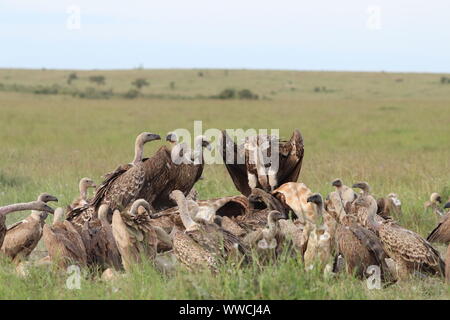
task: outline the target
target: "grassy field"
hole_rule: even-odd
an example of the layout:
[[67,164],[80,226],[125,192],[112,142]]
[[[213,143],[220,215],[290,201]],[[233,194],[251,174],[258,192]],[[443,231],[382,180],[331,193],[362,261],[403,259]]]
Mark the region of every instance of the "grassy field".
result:
[[[67,205],[77,194],[78,180],[86,175],[99,183],[101,175],[132,159],[135,136],[144,130],[164,135],[175,128],[192,129],[194,120],[203,120],[203,128],[279,128],[282,137],[289,138],[294,128],[300,128],[305,140],[305,156],[299,180],[324,196],[331,191],[330,181],[339,176],[348,184],[361,180],[369,181],[376,197],[396,191],[402,200],[404,216],[399,223],[425,236],[435,226],[436,217],[424,213],[423,204],[432,192],[440,192],[446,200],[450,193],[450,84],[441,82],[441,77],[449,75],[372,73],[270,71],[232,70],[164,70],[76,71],[78,79],[68,86],[66,79],[71,70],[4,70],[0,71],[0,205],[33,200],[43,191],[56,195],[60,200],[60,205]],[[66,274],[59,275],[35,268],[28,279],[22,279],[15,275],[13,267],[6,261],[0,262],[0,298],[39,299],[180,299],[184,298],[241,299],[450,299],[450,288],[439,279],[415,279],[380,290],[368,290],[365,283],[344,275],[334,279],[324,279],[322,275],[302,272],[301,262],[288,259],[262,270],[254,266],[238,270],[225,270],[215,277],[205,274],[190,274],[182,270],[169,278],[161,276],[149,265],[140,266],[125,278],[113,284],[83,279],[80,290],[65,289]],[[88,86],[120,93],[127,92],[136,78],[146,78],[151,84],[141,90],[144,95],[161,95],[161,99],[137,98],[83,99],[61,94],[45,95],[6,89],[18,85],[31,87],[55,85],[82,90]],[[238,194],[223,166],[212,165],[206,167],[203,180],[196,185],[202,199]],[[257,100],[223,100],[199,98],[217,94],[226,88],[249,89],[261,98]],[[90,75],[104,75],[107,83],[99,87],[88,80]],[[150,155],[165,142],[152,142],[145,147],[145,154]],[[27,212],[8,215],[7,223],[11,223],[24,217]]]

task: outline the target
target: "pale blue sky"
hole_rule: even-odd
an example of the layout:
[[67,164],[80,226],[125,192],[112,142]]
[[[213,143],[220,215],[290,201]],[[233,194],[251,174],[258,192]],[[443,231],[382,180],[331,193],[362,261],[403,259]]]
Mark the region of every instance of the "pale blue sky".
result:
[[[450,0],[372,0],[343,0],[339,1],[311,0],[167,0],[160,1],[52,0],[0,0],[0,67],[86,69],[111,69],[132,68],[142,64],[145,68],[256,68],[260,69],[408,71],[417,72],[450,72]],[[80,8],[80,29],[71,30],[67,26],[70,16],[68,9],[71,5]]]

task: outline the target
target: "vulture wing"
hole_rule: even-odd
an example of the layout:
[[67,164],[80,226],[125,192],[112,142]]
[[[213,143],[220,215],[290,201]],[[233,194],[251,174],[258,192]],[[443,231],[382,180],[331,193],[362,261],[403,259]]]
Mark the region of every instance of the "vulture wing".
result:
[[431,232],[427,238],[427,241],[431,242],[446,243],[446,244],[450,243],[450,212],[448,213],[442,217],[439,223],[435,229]]
[[[277,175],[277,183],[276,188],[287,182],[296,182],[300,173],[304,152],[304,147],[302,135],[298,129],[295,129],[291,138],[289,141],[279,143],[279,167]],[[247,173],[248,169],[245,160],[245,155],[242,144],[238,146],[226,132],[227,131],[222,131],[222,136],[220,149],[222,153],[222,157],[225,163],[227,169],[236,187],[242,194],[247,196],[251,193],[251,189],[248,183],[248,177]],[[261,188],[259,181],[257,187]]]
[[244,195],[247,196],[252,192],[248,184],[247,169],[245,162],[245,157],[243,152],[239,152],[238,147],[229,135],[223,129],[220,148],[222,155],[223,160],[236,188]]

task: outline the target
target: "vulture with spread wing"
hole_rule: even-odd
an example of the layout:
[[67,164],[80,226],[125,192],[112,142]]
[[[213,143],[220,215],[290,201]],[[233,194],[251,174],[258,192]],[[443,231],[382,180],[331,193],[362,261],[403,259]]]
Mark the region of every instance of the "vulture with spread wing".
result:
[[[229,135],[223,130],[220,149],[227,169],[237,189],[243,194],[248,196],[253,188],[260,188],[268,192],[272,191],[286,182],[296,182],[301,169],[304,152],[303,138],[299,130],[295,129],[291,138],[289,141],[280,141],[276,136],[262,135],[254,136],[246,138],[245,143],[237,145]],[[278,169],[270,163],[270,158],[276,157],[278,155]],[[270,154],[272,149],[276,151],[275,155]]]

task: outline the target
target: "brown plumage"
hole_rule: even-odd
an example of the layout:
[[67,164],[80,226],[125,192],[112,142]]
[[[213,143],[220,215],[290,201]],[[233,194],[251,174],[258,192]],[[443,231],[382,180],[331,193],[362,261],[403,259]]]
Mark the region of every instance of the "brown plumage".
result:
[[[30,216],[10,226],[7,231],[1,248],[1,252],[12,259],[16,264],[27,258],[37,245],[42,236],[43,230],[43,226],[48,215],[48,212],[44,211],[39,211],[33,210]],[[58,198],[43,192],[36,200],[46,203],[53,201],[57,202]]]
[[88,189],[91,188],[96,188],[96,185],[92,179],[85,177],[80,180],[79,185],[79,195],[69,206],[70,209],[72,209],[84,206],[88,204],[90,200],[88,198]]
[[[379,266],[382,273],[381,275],[383,279],[387,279],[387,275],[389,269],[384,260],[388,257],[384,250],[380,241],[376,235],[371,231],[357,224],[355,217],[347,214],[343,206],[344,202],[338,192],[332,192],[329,196],[329,201],[327,206],[327,210],[335,212],[332,214],[339,220],[335,234],[336,250],[336,260],[340,256],[344,259],[345,267],[347,272],[356,276],[362,279],[366,274],[367,268],[372,265]],[[336,272],[339,270],[333,270]]]
[[[149,180],[145,180],[153,169],[158,168],[152,163],[147,162],[151,159],[143,159],[143,152],[144,144],[150,141],[159,140],[160,136],[152,133],[144,132],[137,136],[135,143],[135,154],[134,159],[130,164],[121,165],[114,171],[105,175],[105,179],[96,191],[95,195],[89,204],[69,211],[67,215],[67,219],[74,222],[79,228],[84,225],[84,222],[96,217],[96,212],[101,204],[107,204],[113,211],[118,208],[122,209],[135,200],[138,199],[139,193],[144,186]],[[162,168],[164,164],[159,167]]]
[[394,193],[390,193],[387,197],[377,199],[377,205],[378,207],[377,214],[386,219],[391,218],[392,215],[398,219],[402,216],[401,204],[401,201],[399,200],[398,195]]
[[435,242],[449,244],[450,242],[450,202],[448,202],[444,207],[444,209],[448,209],[448,212],[443,215],[440,220],[438,224],[429,235],[426,239],[430,242]]
[[446,258],[446,264],[445,275],[446,281],[449,285],[450,283],[450,244],[447,249]]
[[81,231],[81,236],[86,250],[88,266],[98,267],[101,270],[105,270],[110,267],[114,267],[117,270],[121,269],[121,258],[114,238],[112,233],[112,229],[107,219],[109,209],[107,205],[102,205],[98,211],[98,218],[91,221],[86,221]]
[[395,261],[397,268],[397,275],[399,279],[403,279],[415,271],[419,271],[429,272],[435,274],[444,274],[445,265],[440,256],[438,251],[433,248],[430,243],[417,234],[400,226],[391,220],[377,219],[376,208],[370,205],[367,201],[367,196],[369,191],[369,187],[367,183],[357,183],[352,187],[363,189],[363,194],[354,203],[354,207],[365,207],[367,214],[366,223],[378,236],[387,254]]
[[121,212],[115,209],[112,222],[112,231],[119,251],[122,258],[122,263],[126,271],[130,270],[133,264],[140,263],[143,257],[153,259],[156,255],[158,243],[158,238],[156,233],[150,222],[150,214],[151,208],[147,201],[143,199],[139,199],[131,203],[133,204]]
[[[303,139],[299,130],[295,129],[291,138],[289,141],[280,141],[275,137],[264,135],[255,136],[247,138],[245,143],[240,145],[236,145],[232,138],[224,130],[222,133],[221,145],[220,147],[223,159],[227,169],[237,189],[244,195],[249,196],[252,188],[260,188],[266,191],[271,191],[278,187],[284,183],[297,180],[301,169],[304,151]],[[279,161],[278,170],[272,167],[267,158],[272,156],[277,156]],[[273,147],[277,154],[273,155],[269,152]]]
[[217,271],[218,264],[229,255],[235,254],[238,251],[245,255],[246,249],[239,238],[221,228],[221,227],[214,223],[209,223],[205,221],[195,222],[190,215],[187,201],[183,193],[177,189],[171,193],[171,198],[177,203],[181,218],[186,232],[176,231],[173,237],[173,244],[174,252],[178,260],[189,268],[193,270],[200,268],[206,267],[213,271]]
[[84,266],[87,264],[87,259],[86,250],[80,235],[71,223],[64,219],[64,213],[62,208],[56,208],[54,215],[54,220],[52,225],[45,224],[43,228],[43,239],[51,261],[59,267],[64,269],[73,264]]
[[10,213],[18,211],[33,210],[43,211],[51,213],[55,211],[45,203],[41,201],[32,201],[34,202],[12,204],[0,207],[0,246],[2,245],[7,231],[6,223],[6,215]]

